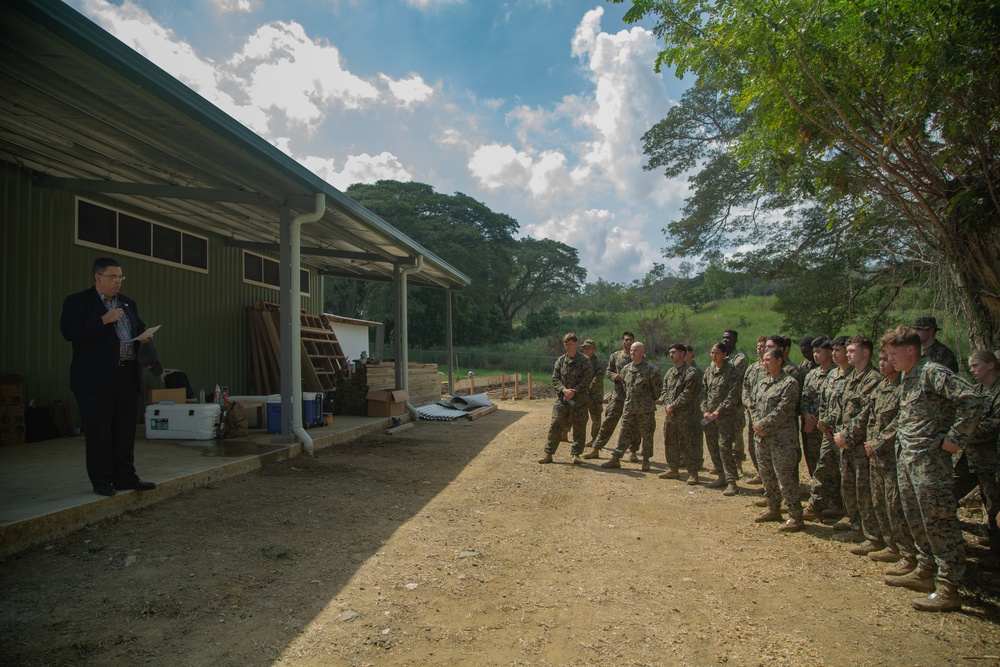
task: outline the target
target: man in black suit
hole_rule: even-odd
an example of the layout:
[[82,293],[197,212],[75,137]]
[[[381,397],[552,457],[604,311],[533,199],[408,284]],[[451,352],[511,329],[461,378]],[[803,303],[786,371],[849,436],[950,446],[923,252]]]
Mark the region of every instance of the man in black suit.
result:
[[131,340],[146,330],[139,316],[135,301],[119,293],[124,277],[120,264],[114,259],[105,257],[96,259],[93,266],[94,286],[65,298],[60,325],[61,334],[72,343],[73,355],[70,371],[71,389],[77,398],[86,445],[87,470],[95,493],[108,496],[125,489],[150,490],[157,485],[139,479],[134,466],[134,448],[139,400],[141,368],[137,360],[143,342]]

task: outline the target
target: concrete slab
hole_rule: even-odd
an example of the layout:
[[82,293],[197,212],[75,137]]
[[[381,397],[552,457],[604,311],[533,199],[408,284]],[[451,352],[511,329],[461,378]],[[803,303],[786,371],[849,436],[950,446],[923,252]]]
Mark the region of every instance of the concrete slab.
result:
[[[86,473],[84,440],[82,436],[0,447],[0,558],[37,544],[68,534],[87,525],[156,503],[184,492],[251,471],[273,462],[302,454],[302,445],[294,440],[252,430],[249,437],[229,440],[191,441],[146,440],[144,426],[137,429],[135,459],[141,479],[158,483],[153,491],[121,491],[111,498],[94,494]],[[332,426],[309,430],[316,450],[355,439],[370,433],[382,432],[391,426],[391,418],[337,416]]]

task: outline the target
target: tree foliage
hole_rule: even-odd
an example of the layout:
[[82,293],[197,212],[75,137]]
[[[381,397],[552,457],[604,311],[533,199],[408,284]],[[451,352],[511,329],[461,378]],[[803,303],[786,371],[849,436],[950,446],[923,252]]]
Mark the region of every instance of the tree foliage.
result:
[[[461,193],[450,195],[438,193],[428,184],[384,180],[371,184],[355,184],[346,189],[347,194],[472,279],[469,287],[453,294],[453,326],[455,343],[459,345],[494,342],[508,339],[512,333],[514,320],[528,310],[542,310],[546,305],[556,304],[565,295],[575,293],[586,276],[575,249],[550,239],[513,238],[520,225],[507,214],[494,212],[481,202]],[[340,314],[385,322],[391,330],[395,320],[392,286],[386,284],[327,278],[325,307]],[[443,294],[440,290],[412,287],[409,294],[409,335],[411,345],[429,347],[442,345],[446,323]]]
[[[775,223],[766,212],[819,208],[783,221],[811,225],[825,212],[830,243],[846,240],[859,229],[880,268],[912,277],[914,266],[938,270],[946,277],[951,308],[969,325],[970,338],[979,346],[995,340],[1000,328],[1000,194],[997,189],[1000,124],[1000,16],[991,0],[887,0],[633,0],[624,20],[655,19],[654,31],[665,43],[654,64],[697,77],[693,92],[646,136],[649,167],[673,176],[700,165],[682,222],[669,228],[675,236],[670,252],[696,254],[725,239],[765,239]],[[873,265],[872,255],[858,258],[855,267],[862,273]]]

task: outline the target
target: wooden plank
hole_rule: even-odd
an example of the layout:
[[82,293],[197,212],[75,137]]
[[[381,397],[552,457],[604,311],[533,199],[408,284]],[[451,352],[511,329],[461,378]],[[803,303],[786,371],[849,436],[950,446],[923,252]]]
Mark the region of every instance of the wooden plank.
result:
[[485,406],[469,412],[464,416],[471,421],[477,420],[477,419],[498,409],[498,405],[492,405],[488,406]]

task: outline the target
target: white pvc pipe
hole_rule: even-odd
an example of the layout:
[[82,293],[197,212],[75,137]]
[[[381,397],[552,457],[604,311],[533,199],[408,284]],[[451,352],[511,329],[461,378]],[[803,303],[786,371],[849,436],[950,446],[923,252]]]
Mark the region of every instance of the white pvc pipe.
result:
[[290,227],[291,236],[290,241],[291,249],[292,293],[289,305],[291,317],[292,356],[292,385],[289,389],[292,393],[292,431],[303,445],[305,452],[312,454],[314,450],[313,440],[302,425],[301,394],[302,377],[301,360],[301,318],[299,314],[301,307],[301,297],[299,288],[301,256],[301,227],[306,224],[315,222],[322,218],[326,210],[325,193],[320,192],[315,195],[315,208],[313,212],[299,215],[292,219]]
[[[401,360],[401,372],[403,388],[408,391],[408,326],[407,303],[407,275],[418,272],[423,268],[424,260],[424,255],[417,255],[415,266],[403,268],[400,272],[401,310],[402,316],[399,325],[401,346],[400,350]],[[418,411],[408,400],[405,404],[406,409],[414,420],[419,421],[420,417]]]

